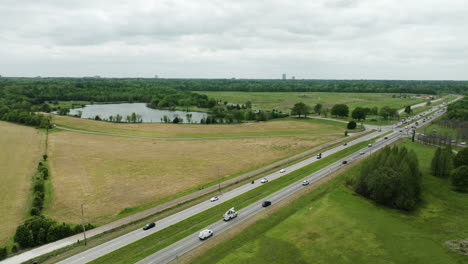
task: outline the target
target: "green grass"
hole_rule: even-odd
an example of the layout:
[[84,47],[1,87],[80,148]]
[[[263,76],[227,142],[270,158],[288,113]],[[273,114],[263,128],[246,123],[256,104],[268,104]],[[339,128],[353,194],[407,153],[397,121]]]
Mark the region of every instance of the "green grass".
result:
[[418,210],[411,213],[407,213],[377,205],[371,201],[354,194],[353,191],[344,186],[345,178],[359,174],[359,165],[347,171],[344,175],[333,180],[314,191],[296,200],[286,207],[253,225],[235,237],[210,250],[192,263],[325,263],[468,263],[468,257],[450,251],[444,247],[444,242],[448,240],[468,237],[468,195],[452,191],[447,180],[436,178],[428,174],[434,148],[407,142],[403,144],[417,153],[423,173],[423,202]]
[[236,92],[214,92],[202,91],[197,93],[205,94],[218,100],[227,101],[231,103],[242,104],[251,100],[253,109],[262,109],[266,110],[275,109],[281,110],[289,113],[294,104],[300,102],[313,106],[319,102],[326,107],[330,107],[335,104],[343,103],[348,105],[351,110],[357,107],[378,107],[387,106],[400,109],[407,105],[410,105],[426,101],[425,99],[415,98],[392,98],[392,93],[344,93],[322,92]]
[[370,142],[366,141],[349,147],[341,152],[333,154],[305,167],[290,173],[276,180],[248,192],[196,215],[183,221],[151,235],[91,262],[92,263],[133,263],[193,233],[198,231],[204,227],[219,220],[221,215],[227,210],[233,206],[237,209],[243,208],[306,176],[364,147]]

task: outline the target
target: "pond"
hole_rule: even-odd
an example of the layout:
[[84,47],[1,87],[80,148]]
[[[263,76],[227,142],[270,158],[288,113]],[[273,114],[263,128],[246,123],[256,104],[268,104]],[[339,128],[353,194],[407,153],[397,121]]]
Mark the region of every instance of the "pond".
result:
[[[136,113],[142,120],[142,122],[163,122],[162,119],[166,116],[172,121],[175,117],[182,118],[184,123],[200,123],[200,120],[209,116],[205,113],[199,112],[192,112],[169,110],[154,109],[147,107],[145,103],[123,103],[119,104],[98,104],[86,105],[85,107],[81,108],[70,109],[69,115],[77,115],[81,112],[81,118],[90,118],[94,119],[97,115],[102,119],[109,120],[110,116],[116,117],[118,115],[123,116],[122,122],[126,122],[126,117],[132,115],[132,113]],[[187,114],[191,114],[191,119],[187,118]]]

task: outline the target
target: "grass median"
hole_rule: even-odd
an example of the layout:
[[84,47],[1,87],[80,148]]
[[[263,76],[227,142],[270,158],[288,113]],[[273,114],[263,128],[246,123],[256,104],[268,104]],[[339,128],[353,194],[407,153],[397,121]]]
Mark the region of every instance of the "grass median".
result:
[[324,158],[300,169],[290,173],[280,178],[216,206],[153,234],[102,257],[90,262],[95,264],[102,263],[133,263],[146,257],[164,248],[189,235],[194,233],[211,224],[219,220],[221,215],[227,210],[234,206],[239,210],[307,176],[333,163],[365,147],[370,141],[365,141],[349,147],[344,150]]

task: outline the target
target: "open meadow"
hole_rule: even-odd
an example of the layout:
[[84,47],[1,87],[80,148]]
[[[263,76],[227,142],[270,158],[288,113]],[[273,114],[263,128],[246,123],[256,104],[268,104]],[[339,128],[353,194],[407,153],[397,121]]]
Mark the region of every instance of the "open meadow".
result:
[[[86,134],[65,131],[49,134],[49,151],[54,199],[45,210],[45,214],[59,221],[78,223],[80,219],[80,204],[84,202],[87,219],[94,224],[101,224],[116,218],[123,209],[156,203],[184,192],[197,189],[211,182],[250,170],[299,153],[323,143],[331,141],[341,137],[344,130],[341,123],[319,120],[281,121],[232,125],[120,124],[116,124],[64,117],[57,122],[68,121],[72,126],[95,131],[109,131],[129,134],[172,137],[171,135],[184,136],[176,140],[157,140]],[[225,135],[235,137],[222,139],[203,138],[203,136],[215,137]],[[242,138],[247,135],[270,135],[270,137]],[[188,135],[200,137],[196,140],[183,139]],[[324,133],[338,133],[333,135],[320,135]],[[286,133],[290,136],[274,136]]]
[[248,101],[252,101],[252,108],[268,110],[275,109],[289,113],[295,103],[302,102],[313,107],[315,104],[319,103],[326,107],[330,108],[335,104],[347,104],[351,110],[357,107],[372,107],[376,106],[379,108],[383,106],[387,106],[400,109],[406,106],[426,101],[425,99],[417,98],[392,98],[393,94],[399,96],[399,94],[381,93],[341,93],[319,92],[213,92],[201,91],[197,93],[205,94],[210,97],[220,100],[238,104],[242,104]]
[[353,177],[359,173],[360,165],[355,166],[343,175],[300,198],[276,212],[257,222],[233,238],[210,249],[198,259],[189,263],[240,263],[244,264],[255,263],[399,263],[468,263],[468,257],[451,251],[443,245],[447,240],[468,238],[468,194],[453,192],[448,181],[429,175],[429,165],[435,148],[407,142],[403,144],[408,148],[416,151],[423,174],[423,202],[415,212],[409,213],[381,206],[356,194],[345,186],[345,177]]
[[16,228],[27,214],[28,204],[28,198],[32,181],[31,178],[34,174],[37,167],[37,163],[43,155],[45,134],[33,128],[0,121],[0,183],[0,245],[6,242],[8,238],[14,235]]

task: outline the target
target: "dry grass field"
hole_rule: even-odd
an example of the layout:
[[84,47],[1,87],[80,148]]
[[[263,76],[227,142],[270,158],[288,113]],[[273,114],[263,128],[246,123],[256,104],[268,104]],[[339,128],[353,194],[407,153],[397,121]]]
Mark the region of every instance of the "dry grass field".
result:
[[[184,191],[189,190],[218,179],[218,168],[221,177],[226,177],[300,152],[322,143],[336,139],[342,135],[322,136],[304,136],[226,139],[210,140],[156,140],[127,138],[66,132],[60,132],[49,135],[49,152],[54,190],[54,199],[44,213],[60,221],[79,223],[80,219],[80,204],[84,202],[87,219],[94,224],[101,224],[109,221],[125,208],[153,203]],[[241,134],[254,126],[269,126],[269,123],[233,126],[195,126],[200,130],[209,133],[240,130]],[[291,125],[315,127],[321,130],[325,125],[290,121]],[[149,125],[141,124],[142,130],[160,127],[164,128],[169,125]],[[174,130],[192,129],[190,125],[173,126]],[[100,123],[104,126],[114,126],[114,124]]]
[[127,123],[114,123],[54,115],[54,123],[61,126],[77,129],[131,135],[151,137],[182,138],[215,137],[252,136],[261,135],[261,136],[270,135],[297,134],[315,134],[341,132],[344,131],[345,125],[341,123],[327,122],[309,119],[302,122],[294,121],[281,121],[281,120],[269,122],[248,123],[229,125],[212,125],[188,124],[182,124],[176,125],[172,124],[150,123],[135,124]]
[[13,235],[17,227],[25,216],[27,212],[27,200],[31,185],[31,178],[34,174],[36,169],[37,163],[43,153],[45,135],[33,128],[0,121],[0,183],[0,245]]

